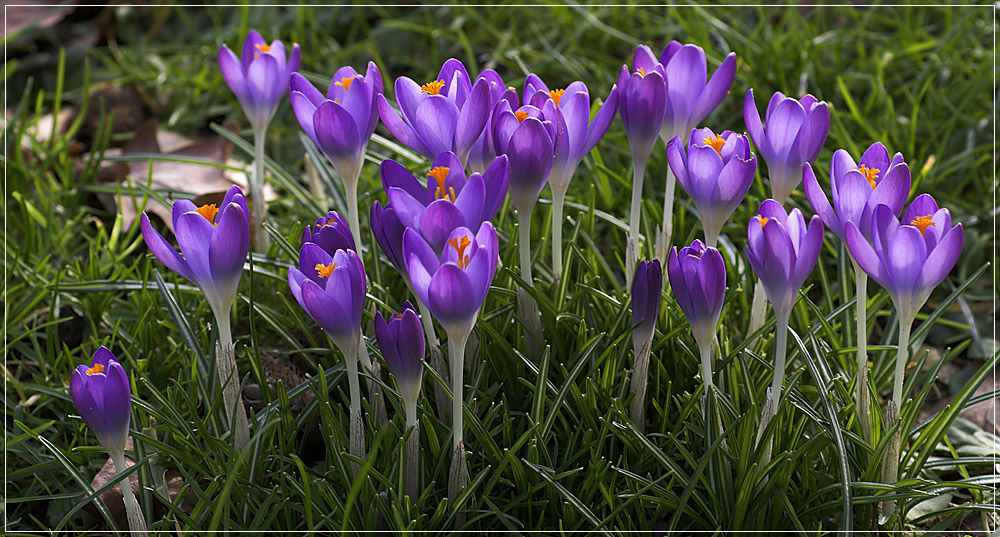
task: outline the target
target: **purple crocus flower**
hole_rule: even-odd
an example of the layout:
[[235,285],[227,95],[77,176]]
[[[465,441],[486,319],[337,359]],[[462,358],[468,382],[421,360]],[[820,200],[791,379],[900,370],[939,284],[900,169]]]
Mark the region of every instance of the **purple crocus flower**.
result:
[[254,130],[258,132],[268,125],[288,87],[291,75],[299,69],[301,53],[299,44],[293,44],[291,55],[286,59],[285,47],[281,41],[275,40],[269,44],[255,31],[251,30],[245,39],[240,59],[223,43],[218,52],[218,63],[224,79],[240,102]]
[[[714,337],[724,301],[726,284],[726,273],[723,258],[717,249],[707,246],[697,239],[679,251],[674,247],[669,254],[667,265],[667,272],[675,299],[687,318],[699,347],[710,345]],[[710,375],[707,381],[711,381]]]
[[141,217],[141,229],[145,242],[154,255],[170,269],[198,285],[218,318],[226,318],[233,302],[249,248],[249,227],[247,205],[241,190],[234,185],[226,194],[220,207],[210,204],[198,207],[188,200],[180,200],[173,203],[172,212],[173,227],[181,255],[153,228],[145,211]]
[[444,152],[436,158],[429,172],[426,187],[422,184],[403,166],[390,159],[384,160],[381,168],[383,181],[391,206],[399,220],[404,226],[419,231],[436,251],[441,251],[453,230],[459,227],[471,228],[491,219],[499,209],[506,194],[510,175],[507,156],[497,157],[484,174],[474,173],[466,179],[462,165],[452,152]]
[[756,172],[756,157],[750,150],[746,137],[727,130],[717,136],[708,128],[691,130],[686,153],[680,137],[675,137],[667,144],[667,160],[680,185],[691,198],[698,211],[708,245],[714,247],[722,227],[738,206],[750,188]]
[[667,84],[663,66],[657,62],[655,65],[633,65],[635,71],[630,74],[627,66],[622,65],[617,82],[619,97],[618,110],[625,128],[629,143],[632,159],[637,166],[643,168],[651,153],[661,129],[667,108]]
[[728,93],[735,77],[736,65],[736,53],[729,53],[707,82],[707,62],[704,50],[699,46],[672,41],[662,51],[658,59],[648,46],[640,45],[635,50],[632,67],[647,72],[656,70],[657,64],[661,65],[667,83],[666,104],[660,135],[666,142],[676,136],[683,137],[706,118]]
[[768,164],[772,198],[782,204],[801,181],[804,164],[813,161],[818,155],[827,137],[829,129],[829,108],[825,102],[818,102],[814,96],[807,94],[799,100],[787,97],[780,92],[776,92],[769,101],[765,116],[766,123],[762,124],[751,89],[747,92],[744,102],[744,120],[750,137],[758,151]]
[[871,226],[871,244],[853,221],[848,221],[845,227],[846,243],[856,262],[868,275],[888,291],[901,319],[913,320],[935,287],[940,284],[955,265],[964,244],[964,231],[961,223],[953,227],[948,209],[939,207],[931,195],[923,194],[914,200],[903,215],[902,220],[898,220],[889,206],[881,204],[875,208]]
[[370,210],[370,225],[377,243],[393,265],[404,277],[404,279],[408,278],[406,272],[402,250],[402,242],[403,234],[406,228],[399,219],[394,209],[389,205],[383,208],[379,201],[375,201]]
[[358,255],[353,250],[338,250],[332,255],[315,243],[307,242],[301,246],[298,267],[289,268],[288,281],[293,295],[306,312],[327,332],[345,356],[356,355],[360,339],[361,323],[367,283],[364,267]]
[[787,214],[779,202],[769,199],[763,202],[758,213],[748,224],[748,244],[745,249],[749,263],[763,284],[766,295],[779,319],[787,319],[799,290],[816,264],[822,246],[823,226],[819,217],[814,215],[807,226],[802,213],[797,209],[793,209]]
[[479,74],[476,80],[487,79],[489,99],[487,109],[487,119],[482,132],[471,148],[466,167],[471,172],[478,172],[483,173],[498,155],[495,144],[493,140],[492,112],[496,105],[502,100],[508,101],[512,107],[516,107],[518,102],[517,92],[512,88],[507,88],[499,75],[493,69],[486,69]]
[[499,260],[498,242],[495,229],[490,222],[482,222],[475,236],[468,228],[460,227],[450,233],[442,254],[438,255],[415,229],[406,229],[403,238],[403,250],[407,271],[417,295],[452,338],[463,333],[466,337],[470,333],[494,277]]
[[888,151],[881,142],[876,142],[867,149],[857,165],[847,151],[840,149],[835,152],[831,164],[830,179],[832,206],[820,186],[810,164],[806,164],[803,169],[803,183],[806,197],[827,228],[834,232],[841,240],[845,240],[845,229],[847,222],[854,222],[865,238],[870,240],[871,222],[875,207],[881,204],[888,206],[894,215],[898,216],[909,193],[911,182],[910,171],[901,154],[897,152],[890,161]]
[[301,243],[311,242],[317,244],[332,256],[339,250],[356,250],[351,229],[341,215],[335,211],[330,211],[327,216],[318,218],[313,226],[307,226],[303,231]]
[[632,284],[631,303],[631,310],[634,328],[633,335],[633,344],[637,349],[643,343],[649,341],[652,337],[661,301],[662,281],[662,271],[659,261],[654,259],[650,262],[642,261],[638,264]]
[[422,361],[425,353],[424,335],[419,318],[413,306],[407,300],[398,314],[392,315],[387,322],[378,311],[375,318],[375,334],[381,353],[397,382],[402,397],[407,403],[411,402],[415,403],[419,395],[423,369]]
[[519,213],[530,213],[548,179],[554,163],[554,156],[558,145],[568,143],[568,137],[560,135],[560,125],[563,121],[559,109],[552,100],[545,101],[540,108],[529,104],[513,110],[510,101],[503,100],[494,108],[492,122],[494,142],[498,154],[508,155],[510,167],[510,196]]
[[465,66],[458,60],[451,58],[444,63],[437,78],[425,84],[421,85],[404,76],[397,78],[395,84],[396,100],[400,114],[393,110],[384,96],[379,94],[377,100],[378,113],[386,127],[400,142],[430,159],[446,151],[454,152],[463,164],[468,160],[473,144],[479,139],[486,124],[490,109],[491,89],[496,83],[503,84],[498,76],[486,75],[479,78],[472,84]]
[[357,181],[364,161],[367,145],[379,119],[376,109],[375,98],[383,92],[383,84],[381,72],[373,62],[369,62],[365,76],[360,75],[350,66],[342,67],[336,71],[325,96],[303,77],[297,73],[291,76],[289,88],[293,108],[303,130],[331,161],[339,174],[346,182]]
[[131,404],[130,397],[130,385],[126,373],[113,354],[102,345],[94,355],[90,367],[81,364],[73,371],[70,381],[70,390],[73,401],[78,411],[90,429],[94,432],[102,446],[113,456],[124,453],[128,436]]

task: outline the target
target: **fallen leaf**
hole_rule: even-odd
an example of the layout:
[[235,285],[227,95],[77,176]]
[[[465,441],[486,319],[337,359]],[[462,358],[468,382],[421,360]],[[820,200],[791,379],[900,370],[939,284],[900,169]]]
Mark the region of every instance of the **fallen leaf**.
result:
[[30,27],[48,28],[54,25],[77,8],[73,5],[54,5],[50,2],[28,1],[22,0],[20,5],[7,6],[5,10],[5,22],[2,34],[5,38],[15,36],[23,30]]

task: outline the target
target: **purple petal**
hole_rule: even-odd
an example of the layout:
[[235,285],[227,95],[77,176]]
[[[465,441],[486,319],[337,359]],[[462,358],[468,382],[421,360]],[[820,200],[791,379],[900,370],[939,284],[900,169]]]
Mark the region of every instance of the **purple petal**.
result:
[[466,221],[460,209],[450,201],[438,200],[429,205],[420,216],[419,229],[430,245],[437,251],[441,250],[452,231],[465,225]]
[[964,241],[964,229],[960,223],[954,228],[950,229],[929,254],[921,270],[916,284],[918,289],[930,291],[941,283],[955,265],[963,247]]
[[486,79],[479,79],[474,86],[470,95],[459,113],[457,127],[455,132],[454,145],[456,152],[462,161],[467,160],[469,151],[472,145],[482,132],[487,120],[490,105],[489,84]]
[[921,234],[916,228],[908,226],[900,226],[892,236],[888,244],[888,249],[886,257],[886,268],[889,274],[896,293],[912,292],[915,288],[917,280],[925,263],[927,255],[925,243]]
[[411,228],[406,230],[403,235],[403,252],[405,267],[418,298],[427,305],[427,291],[430,283],[431,277],[439,268],[438,257],[417,231]]
[[206,284],[214,287],[210,255],[211,242],[214,229],[213,225],[199,213],[192,212],[181,215],[178,219],[178,226],[174,231],[182,253],[193,276],[192,280],[202,287],[204,293]]
[[189,268],[187,263],[178,253],[171,244],[166,241],[151,225],[145,212],[143,212],[140,218],[140,226],[145,243],[156,258],[171,270],[189,280],[193,282],[195,281],[194,275]]
[[907,224],[915,219],[919,216],[933,215],[937,212],[939,207],[933,197],[928,194],[922,194],[911,202],[900,221]]
[[685,192],[691,192],[692,188],[687,170],[686,161],[686,156],[684,152],[684,148],[679,137],[675,137],[667,143],[666,149],[667,161],[677,180]]
[[603,136],[606,132],[614,118],[617,112],[619,103],[619,91],[618,86],[613,86],[611,91],[601,108],[590,123],[585,143],[580,153],[581,156],[589,153]]
[[391,107],[386,99],[381,93],[376,96],[376,105],[381,121],[393,136],[403,144],[417,152],[425,156],[429,156],[429,151],[413,130]]
[[420,205],[425,206],[431,202],[433,198],[428,192],[426,188],[414,177],[412,173],[399,163],[391,159],[384,159],[380,167],[383,189],[388,192],[391,188],[397,188],[406,192],[409,196],[418,201]]
[[820,151],[828,136],[830,116],[828,107],[824,102],[814,107],[804,121],[799,131],[797,140],[799,149],[799,155],[803,162],[810,162],[816,159]]
[[803,184],[806,197],[816,214],[820,216],[826,227],[832,231],[844,241],[844,231],[837,214],[834,211],[824,192],[818,182],[810,164],[806,163],[803,167]]
[[736,68],[736,53],[730,53],[719,66],[701,93],[689,115],[689,126],[696,125],[709,115],[728,93],[734,80]]
[[225,296],[235,295],[236,288],[239,282],[249,248],[249,225],[248,216],[238,204],[229,204],[222,212],[217,226],[211,236],[210,258],[212,277],[220,291],[224,288],[227,292]]
[[666,67],[666,78],[668,82],[667,92],[669,96],[671,111],[674,117],[687,119],[695,107],[699,98],[706,86],[706,74],[707,68],[705,55],[701,47],[693,45],[684,45],[670,60]]
[[[356,123],[349,113],[340,105],[331,101],[325,101],[317,110],[313,118],[317,139],[322,150],[333,162],[335,166],[346,159],[356,158],[361,144]],[[343,173],[342,169],[337,171]]]
[[430,152],[434,155],[454,149],[454,140],[459,113],[455,105],[445,97],[438,95],[431,95],[420,104],[416,111],[416,116],[413,124],[417,134],[422,140]]
[[399,188],[393,187],[386,190],[389,202],[401,223],[408,228],[415,228],[419,231],[421,216],[425,210],[425,206],[415,199],[407,192]]
[[428,290],[428,306],[437,318],[444,323],[462,322],[475,318],[480,305],[475,302],[475,291],[469,278],[465,272],[456,265],[450,263],[441,266],[431,280]]
[[753,90],[749,89],[744,100],[744,122],[750,137],[757,149],[759,154],[767,161],[771,160],[773,153],[768,139],[761,122],[759,114],[754,101]]
[[217,55],[219,67],[224,80],[240,102],[248,102],[248,97],[246,87],[246,83],[240,61],[230,49],[226,45],[222,45],[219,50]]

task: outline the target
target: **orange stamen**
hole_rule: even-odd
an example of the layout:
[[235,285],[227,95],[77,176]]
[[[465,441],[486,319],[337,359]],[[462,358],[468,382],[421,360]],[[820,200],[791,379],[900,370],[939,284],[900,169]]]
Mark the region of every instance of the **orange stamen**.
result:
[[646,71],[641,67],[636,70],[636,74],[639,74],[641,78],[643,78],[650,73]]
[[856,170],[861,173],[870,184],[873,190],[876,186],[876,182],[875,180],[880,172],[880,170],[876,168],[868,168],[864,165],[862,165]]
[[86,374],[89,376],[103,372],[105,368],[104,364],[97,363],[91,367],[86,370]]
[[326,265],[320,263],[316,264],[314,268],[317,270],[318,276],[321,278],[327,278],[331,275],[337,264],[331,261],[332,262]]
[[527,112],[520,110],[514,112],[514,114],[520,124],[522,122],[529,117],[529,115]]
[[421,86],[421,90],[425,93],[432,95],[438,95],[445,85],[445,82],[442,80],[436,80],[427,83]]
[[403,317],[403,313],[396,313],[392,318],[397,320],[402,318]]
[[349,89],[355,77],[342,77],[341,82],[335,82],[334,85],[344,87],[345,91],[349,91]]
[[711,147],[717,151],[721,156],[721,150],[724,145],[726,141],[719,135],[716,135],[714,138],[710,137],[703,138],[703,143]]
[[259,50],[254,52],[254,58],[258,58],[261,53],[268,53],[271,48],[269,45],[265,44],[256,44],[255,47]]
[[454,248],[458,255],[457,263],[460,268],[465,269],[467,268],[469,261],[469,256],[464,253],[466,249],[471,243],[469,239],[463,236],[463,237],[448,240],[448,245]]
[[929,226],[933,226],[936,224],[931,220],[933,215],[927,215],[923,216],[919,216],[911,221],[910,225],[916,226],[918,228],[922,235],[924,235],[926,230]]
[[565,89],[557,89],[549,92],[550,96],[557,106],[560,104],[560,100],[564,93],[565,93]]
[[207,204],[202,206],[194,211],[199,214],[208,220],[214,226],[216,225],[215,218],[219,210],[215,204]]
[[435,200],[445,199],[454,202],[456,198],[454,190],[452,187],[445,188],[445,181],[448,175],[450,169],[447,167],[434,167],[428,172],[428,176],[432,178],[437,182],[438,186],[435,192]]
[[758,215],[757,216],[757,217],[762,228],[766,225],[769,220],[769,218]]

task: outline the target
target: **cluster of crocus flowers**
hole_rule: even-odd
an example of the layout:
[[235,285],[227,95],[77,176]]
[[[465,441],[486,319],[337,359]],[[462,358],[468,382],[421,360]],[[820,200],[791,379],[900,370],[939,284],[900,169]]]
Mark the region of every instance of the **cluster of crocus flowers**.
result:
[[[659,136],[666,145],[675,137],[680,137],[683,144],[684,137],[710,114],[728,93],[735,77],[736,65],[736,53],[728,53],[709,80],[706,54],[700,46],[672,41],[663,49],[657,58],[646,45],[637,46],[633,56],[633,68],[651,72],[660,64],[667,86],[664,96],[666,101]],[[673,206],[675,183],[672,168],[668,167],[664,190],[663,219],[657,239],[656,257],[663,260],[671,241]]]
[[696,239],[690,246],[683,248],[678,252],[676,247],[671,250],[667,262],[667,273],[675,299],[688,320],[693,335],[699,348],[702,370],[702,380],[706,388],[713,387],[712,368],[712,348],[725,296],[726,278],[725,264],[719,251],[715,248],[704,244]]
[[751,152],[746,137],[729,131],[716,135],[708,128],[691,130],[686,153],[680,138],[675,136],[667,145],[667,156],[668,162],[677,180],[688,194],[697,209],[708,246],[715,247],[722,227],[743,200],[751,185],[756,172],[756,156]]
[[166,267],[198,285],[213,312],[219,334],[219,344],[217,348],[217,368],[223,390],[223,401],[228,424],[232,427],[236,445],[243,448],[249,440],[248,422],[239,389],[240,379],[237,370],[230,321],[230,314],[249,249],[249,228],[247,204],[240,189],[234,185],[226,194],[220,207],[210,203],[199,207],[189,200],[178,200],[172,206],[172,219],[180,254],[153,228],[147,215],[143,213],[140,221],[143,238],[150,250]]
[[555,145],[552,168],[549,177],[553,205],[552,214],[552,264],[554,279],[558,279],[562,272],[562,242],[563,210],[566,193],[572,178],[583,157],[591,151],[604,135],[617,113],[618,101],[618,87],[614,86],[596,114],[591,120],[591,103],[588,90],[584,82],[574,81],[563,89],[550,89],[536,74],[530,74],[526,79],[523,94],[526,102],[539,109],[543,108],[549,99],[562,112],[557,118],[562,121],[558,126],[564,137]]
[[412,305],[406,301],[399,313],[392,315],[387,322],[380,313],[376,313],[375,322],[375,335],[382,355],[396,381],[405,408],[406,430],[409,435],[406,442],[405,457],[406,493],[412,502],[416,502],[418,493],[419,481],[419,422],[417,416],[417,404],[420,392],[423,369],[422,361],[425,351],[424,336],[420,321]]
[[469,228],[459,227],[451,233],[441,254],[437,254],[418,232],[408,228],[403,235],[403,255],[407,273],[417,295],[443,327],[448,337],[452,387],[453,455],[449,485],[449,498],[454,499],[466,485],[468,476],[463,433],[463,421],[464,385],[463,380],[465,348],[496,271],[499,261],[499,246],[496,231],[491,223],[483,221],[475,235]]
[[748,244],[744,250],[750,265],[762,283],[765,294],[775,312],[776,320],[776,345],[773,380],[768,392],[758,436],[758,441],[777,410],[784,374],[787,342],[788,322],[798,292],[817,262],[822,247],[823,235],[823,225],[818,216],[813,216],[807,224],[803,215],[797,208],[787,213],[777,201],[769,199],[763,202],[758,213],[748,224]]
[[647,384],[649,362],[656,321],[660,307],[662,287],[662,270],[659,261],[654,259],[650,262],[643,261],[639,262],[632,282],[631,307],[633,326],[632,336],[634,357],[634,365],[630,388],[632,396],[630,407],[630,416],[633,422],[640,431],[644,430],[645,418],[645,396]]
[[[877,206],[886,205],[896,217],[900,214],[911,186],[910,171],[901,154],[897,153],[890,161],[888,150],[881,142],[876,142],[865,151],[858,163],[843,149],[837,150],[833,156],[830,169],[830,185],[832,205],[819,185],[811,166],[807,163],[803,169],[803,184],[806,196],[818,216],[823,220],[825,227],[833,232],[846,243],[846,226],[852,221],[870,243],[872,217]],[[856,260],[851,256],[855,274],[856,292],[857,370],[855,382],[855,403],[863,435],[870,440],[870,400],[867,381],[867,275],[858,265]]]
[[253,216],[255,243],[258,250],[267,249],[268,237],[262,226],[268,211],[263,192],[265,140],[267,128],[288,88],[292,74],[299,70],[301,51],[298,44],[293,44],[291,53],[287,58],[284,44],[277,40],[268,43],[254,30],[245,37],[240,59],[224,44],[218,50],[218,62],[222,76],[239,101],[253,129],[255,140],[255,170],[250,181],[250,196],[254,205]]
[[358,74],[351,66],[342,67],[336,71],[325,96],[314,87],[302,76],[296,73],[291,78],[289,88],[292,106],[300,124],[308,136],[321,150],[333,165],[344,184],[347,199],[349,224],[354,234],[354,242],[360,245],[357,199],[358,180],[364,163],[367,146],[379,119],[376,107],[376,97],[381,95],[383,88],[382,74],[373,62],[369,62],[365,75]]
[[[110,456],[117,472],[121,474],[128,469],[125,454],[129,431],[131,404],[131,390],[129,381],[124,369],[109,350],[102,345],[94,355],[89,367],[81,364],[73,371],[70,381],[70,391],[72,399],[80,415]],[[147,533],[145,520],[127,477],[120,485],[131,532],[144,537]]]

